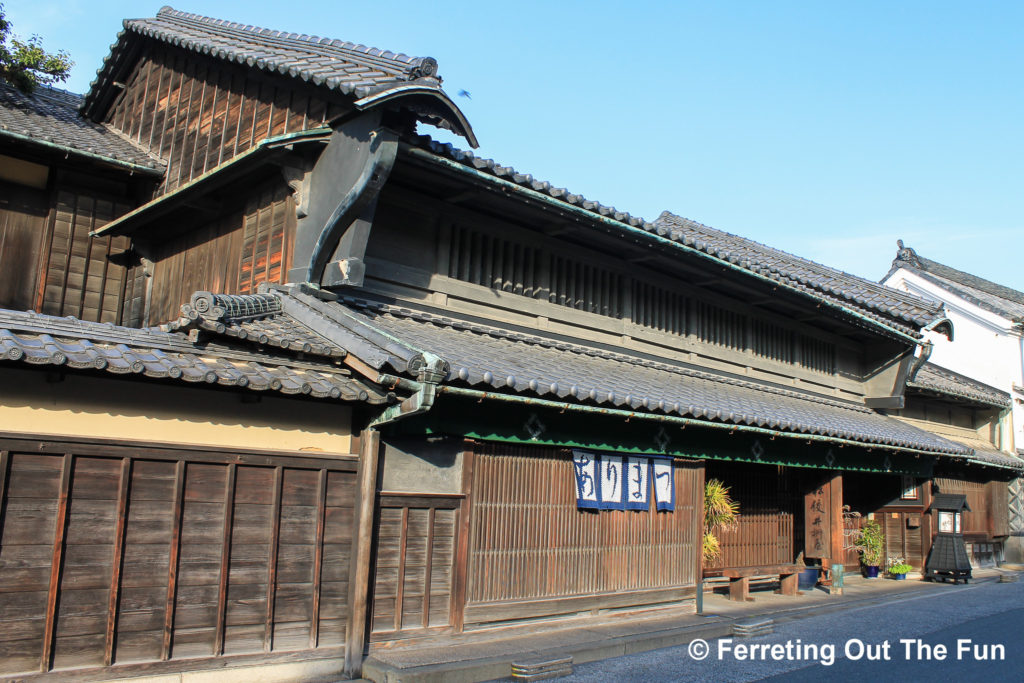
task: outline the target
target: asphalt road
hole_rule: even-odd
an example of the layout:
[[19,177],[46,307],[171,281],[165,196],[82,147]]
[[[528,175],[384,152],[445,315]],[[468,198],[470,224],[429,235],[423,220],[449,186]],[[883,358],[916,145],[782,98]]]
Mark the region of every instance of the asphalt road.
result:
[[576,666],[573,676],[556,679],[561,682],[608,681],[770,681],[776,682],[837,680],[910,681],[1024,681],[1024,583],[944,585],[942,591],[896,599],[884,605],[865,606],[778,624],[773,634],[749,639],[721,639],[707,643],[706,650],[691,643],[694,654],[707,656],[696,661],[686,645]]

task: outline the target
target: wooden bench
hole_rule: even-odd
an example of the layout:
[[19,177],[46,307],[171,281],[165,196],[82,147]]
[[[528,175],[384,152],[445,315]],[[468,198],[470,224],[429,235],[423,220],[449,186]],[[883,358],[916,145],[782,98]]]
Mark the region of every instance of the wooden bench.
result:
[[777,592],[783,595],[800,595],[798,588],[799,573],[804,567],[793,564],[764,566],[709,569],[702,572],[705,578],[721,577],[729,579],[729,596],[732,601],[750,602],[754,601],[749,592],[750,578],[760,576],[779,576],[780,588]]

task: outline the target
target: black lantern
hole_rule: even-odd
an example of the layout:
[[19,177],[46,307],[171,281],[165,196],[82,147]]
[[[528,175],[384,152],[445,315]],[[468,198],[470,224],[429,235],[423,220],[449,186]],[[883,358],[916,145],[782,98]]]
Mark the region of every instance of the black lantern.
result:
[[935,537],[925,565],[925,580],[943,579],[952,579],[955,585],[961,578],[966,584],[971,577],[971,568],[962,532],[962,511],[970,511],[965,495],[936,493],[929,510],[938,513],[938,532]]

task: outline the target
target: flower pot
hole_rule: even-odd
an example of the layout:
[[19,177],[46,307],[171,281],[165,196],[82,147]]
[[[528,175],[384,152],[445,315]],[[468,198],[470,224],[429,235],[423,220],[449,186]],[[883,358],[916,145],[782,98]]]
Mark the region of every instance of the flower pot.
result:
[[879,566],[865,566],[866,573],[865,574],[866,578],[877,578],[879,571]]
[[801,571],[798,576],[798,585],[800,590],[812,590],[815,586],[818,580],[819,572],[818,568],[814,567],[808,567]]
[[895,580],[905,580],[907,575],[905,574],[907,573],[900,573],[896,574],[891,574],[891,577]]

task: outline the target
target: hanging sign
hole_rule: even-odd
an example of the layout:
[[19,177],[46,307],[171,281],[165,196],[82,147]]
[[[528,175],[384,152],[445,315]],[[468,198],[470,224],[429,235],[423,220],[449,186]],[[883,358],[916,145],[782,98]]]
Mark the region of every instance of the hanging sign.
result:
[[624,490],[625,470],[622,456],[602,454],[599,458],[601,476],[599,490],[602,509],[624,509]]
[[648,495],[649,485],[649,458],[628,457],[627,461],[626,480],[626,509],[635,510],[643,510],[649,507]]
[[652,462],[654,497],[657,511],[674,511],[675,503],[674,468],[671,460],[655,459]]
[[597,459],[595,455],[582,450],[573,450],[573,457],[577,497],[577,507],[582,508],[600,508],[600,501],[598,490],[599,484]]

